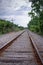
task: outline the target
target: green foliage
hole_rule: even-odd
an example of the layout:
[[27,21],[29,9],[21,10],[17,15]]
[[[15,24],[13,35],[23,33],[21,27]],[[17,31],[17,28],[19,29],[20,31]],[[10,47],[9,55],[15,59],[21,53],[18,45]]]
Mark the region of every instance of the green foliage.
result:
[[17,31],[21,30],[22,27],[19,28],[19,26],[9,21],[3,20],[0,19],[0,34],[9,33],[7,32]]
[[28,24],[28,28],[31,30],[40,34],[43,34],[43,0],[31,0],[32,4],[31,6],[32,8],[31,12],[28,14],[31,16],[31,20]]
[[25,28],[21,26],[20,27],[19,25],[19,29],[22,30]]
[[28,28],[33,31],[35,32],[39,32],[40,28],[40,23],[38,17],[35,16],[32,20],[31,18],[31,20],[28,24]]

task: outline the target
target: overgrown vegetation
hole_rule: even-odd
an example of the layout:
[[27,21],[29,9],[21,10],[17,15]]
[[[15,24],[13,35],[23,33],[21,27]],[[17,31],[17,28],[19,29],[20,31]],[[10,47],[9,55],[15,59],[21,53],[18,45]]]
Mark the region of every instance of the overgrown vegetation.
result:
[[0,19],[0,34],[8,33],[9,32],[22,30],[25,29],[21,26],[19,26],[9,21],[3,20]]
[[31,6],[32,8],[31,12],[27,13],[31,16],[31,20],[28,24],[28,28],[32,31],[36,32],[40,34],[43,34],[43,0],[31,0],[32,4]]

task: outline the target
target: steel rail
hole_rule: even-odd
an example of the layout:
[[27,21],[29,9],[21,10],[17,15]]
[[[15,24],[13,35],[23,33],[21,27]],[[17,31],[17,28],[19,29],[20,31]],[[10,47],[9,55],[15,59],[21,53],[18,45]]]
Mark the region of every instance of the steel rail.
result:
[[27,31],[29,36],[29,38],[31,42],[31,43],[35,50],[38,58],[41,64],[42,65],[43,65],[43,62],[39,52],[37,46],[34,44],[36,43],[32,37],[30,33],[29,35],[29,31]]
[[26,31],[23,31],[13,39],[8,42],[0,48],[0,53],[4,50],[9,46],[11,45],[14,40],[15,40],[25,32]]

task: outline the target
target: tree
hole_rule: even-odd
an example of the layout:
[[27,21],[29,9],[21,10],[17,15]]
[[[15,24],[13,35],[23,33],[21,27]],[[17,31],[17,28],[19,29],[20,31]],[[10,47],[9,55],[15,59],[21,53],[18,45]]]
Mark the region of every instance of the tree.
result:
[[[29,22],[28,27],[31,27],[30,29],[33,27],[33,28],[36,28],[34,30],[40,32],[40,33],[43,33],[43,0],[31,0],[32,3],[31,7],[32,7],[32,9],[31,12],[28,14],[31,15],[31,21],[30,22],[32,22],[31,24]],[[38,24],[34,24],[33,22],[38,23]],[[35,27],[35,25],[37,26]],[[32,25],[33,25],[33,26]],[[31,26],[32,26],[32,27]]]
[[1,34],[10,32],[14,31],[18,31],[22,29],[23,31],[23,28],[21,26],[19,29],[19,26],[15,24],[14,23],[9,21],[3,20],[0,19],[0,32]]

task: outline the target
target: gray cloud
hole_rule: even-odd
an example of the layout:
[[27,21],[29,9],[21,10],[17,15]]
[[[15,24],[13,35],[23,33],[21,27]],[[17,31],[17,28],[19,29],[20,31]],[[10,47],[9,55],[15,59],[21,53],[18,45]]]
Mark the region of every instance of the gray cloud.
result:
[[12,15],[16,13],[18,14],[18,12],[23,13],[19,11],[28,11],[26,10],[30,11],[31,9],[31,7],[27,7],[27,5],[24,0],[21,1],[21,0],[16,1],[18,0],[0,0],[0,16],[3,15],[3,16],[6,15]]
[[[11,20],[13,18],[14,21],[17,22],[17,20],[20,21],[20,19],[22,20],[21,22],[22,22],[25,20],[27,21],[27,19],[25,19],[25,18],[27,18],[27,13],[28,13],[28,11],[31,11],[31,3],[28,3],[28,0],[0,0],[0,18],[2,18],[2,19],[8,19],[8,20]],[[24,20],[22,20],[23,18]],[[24,16],[25,16],[25,17]],[[21,18],[20,18],[21,17]],[[24,18],[23,17],[24,17]],[[19,19],[18,19],[19,18]],[[23,25],[24,25],[24,24]]]

